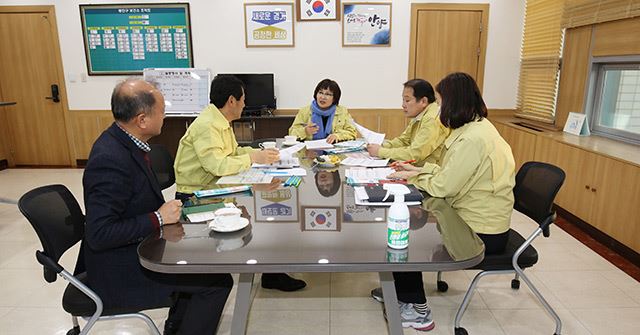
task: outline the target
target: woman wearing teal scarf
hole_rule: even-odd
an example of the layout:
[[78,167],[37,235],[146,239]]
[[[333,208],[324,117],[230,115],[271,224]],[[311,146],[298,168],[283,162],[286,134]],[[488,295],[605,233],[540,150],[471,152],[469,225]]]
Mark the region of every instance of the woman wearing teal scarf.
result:
[[292,125],[289,130],[289,135],[293,135],[303,140],[309,140],[326,139],[328,143],[355,139],[356,135],[355,127],[353,126],[351,117],[345,107],[339,105],[341,93],[340,87],[335,81],[328,79],[323,79],[316,87],[314,91],[314,99],[309,106],[300,109]]

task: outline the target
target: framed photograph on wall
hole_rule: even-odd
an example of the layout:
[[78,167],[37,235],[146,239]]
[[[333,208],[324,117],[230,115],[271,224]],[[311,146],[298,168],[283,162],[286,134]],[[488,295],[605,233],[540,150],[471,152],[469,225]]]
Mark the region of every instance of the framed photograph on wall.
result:
[[255,191],[254,199],[255,217],[255,222],[295,222],[299,220],[298,209],[298,189],[289,187],[272,191]]
[[245,25],[245,43],[246,47],[290,47],[294,46],[293,3],[244,3]]
[[340,0],[296,0],[297,16],[297,21],[330,21],[339,19],[340,4]]
[[342,42],[342,46],[391,46],[392,3],[343,3],[342,10],[343,11],[342,22],[343,35]]
[[303,219],[301,225],[301,231],[340,231],[341,227],[341,215],[339,207],[314,207],[302,206],[301,213],[302,211]]

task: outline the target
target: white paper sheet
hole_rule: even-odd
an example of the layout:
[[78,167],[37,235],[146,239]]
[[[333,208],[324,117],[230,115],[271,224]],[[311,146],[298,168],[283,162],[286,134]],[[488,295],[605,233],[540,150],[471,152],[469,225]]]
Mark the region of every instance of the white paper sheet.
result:
[[265,174],[264,172],[258,169],[250,169],[235,175],[225,176],[222,177],[215,183],[220,184],[267,184],[271,182],[274,176]]
[[334,148],[333,144],[327,143],[325,139],[321,139],[319,140],[309,140],[304,142],[308,150],[319,149],[327,149]]
[[351,168],[346,170],[345,174],[346,178],[348,178],[347,182],[351,184],[359,184],[378,183],[382,179],[389,179],[386,177],[396,171],[392,168],[369,168],[365,169],[357,168]]
[[373,144],[377,144],[381,145],[383,142],[385,138],[385,134],[374,132],[360,125],[355,122],[353,122],[353,123],[357,130],[363,137],[367,143]]
[[377,159],[363,158],[359,158],[347,157],[341,161],[341,164],[347,166],[352,166],[375,167],[384,167],[388,165],[389,159]]
[[304,143],[299,143],[293,146],[281,149],[280,150],[280,156],[281,160],[291,158],[294,154],[306,146],[305,145]]
[[295,157],[283,158],[281,154],[281,159],[271,164],[262,164],[254,163],[252,164],[252,168],[288,168],[299,167],[300,163],[299,158]]

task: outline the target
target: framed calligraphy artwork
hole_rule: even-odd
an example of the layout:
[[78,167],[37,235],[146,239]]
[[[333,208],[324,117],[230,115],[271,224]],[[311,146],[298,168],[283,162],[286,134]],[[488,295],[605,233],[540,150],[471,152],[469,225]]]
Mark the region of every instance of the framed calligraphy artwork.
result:
[[343,31],[342,46],[391,46],[391,34],[392,4],[390,3],[343,3],[342,29]]

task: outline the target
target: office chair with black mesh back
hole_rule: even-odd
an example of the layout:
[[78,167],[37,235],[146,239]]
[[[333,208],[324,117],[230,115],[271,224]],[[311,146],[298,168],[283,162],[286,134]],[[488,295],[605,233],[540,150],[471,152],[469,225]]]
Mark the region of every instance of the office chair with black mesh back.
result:
[[152,169],[157,179],[161,189],[163,190],[171,186],[175,183],[174,160],[170,152],[164,146],[156,144],[151,144],[151,150],[149,153]]
[[[63,308],[72,315],[73,328],[68,331],[67,335],[87,334],[97,320],[110,320],[128,318],[139,318],[146,322],[153,334],[160,334],[157,328],[151,319],[137,308],[120,307],[116,309],[104,309],[102,301],[98,295],[88,287],[86,273],[81,273],[73,275],[63,268],[58,262],[61,256],[69,249],[83,239],[84,231],[85,217],[72,193],[64,185],[48,185],[31,190],[22,196],[17,203],[21,212],[28,220],[36,232],[42,244],[43,251],[36,251],[36,259],[44,268],[44,278],[49,284],[57,280],[57,274],[69,282],[62,299]],[[78,322],[78,316],[88,321],[81,331]],[[147,306],[146,310],[170,306],[168,302],[160,306]]]
[[460,326],[460,321],[470,301],[479,280],[486,275],[515,273],[516,277],[512,282],[511,286],[515,289],[520,288],[518,279],[520,276],[549,313],[554,318],[556,325],[555,334],[560,335],[562,324],[560,318],[524,273],[523,269],[533,266],[538,260],[538,253],[531,244],[533,240],[541,234],[548,238],[549,234],[549,227],[555,219],[555,213],[552,208],[555,197],[562,185],[566,175],[563,170],[553,165],[540,162],[527,162],[521,167],[516,176],[516,183],[513,191],[515,200],[514,208],[535,221],[539,225],[530,236],[526,239],[513,229],[509,229],[509,239],[505,251],[500,254],[494,254],[485,256],[484,260],[473,268],[483,270],[475,276],[466,293],[456,315],[454,325],[454,331],[456,335],[466,335],[467,331]]

